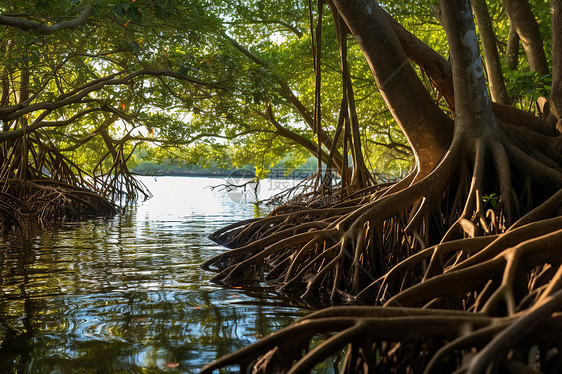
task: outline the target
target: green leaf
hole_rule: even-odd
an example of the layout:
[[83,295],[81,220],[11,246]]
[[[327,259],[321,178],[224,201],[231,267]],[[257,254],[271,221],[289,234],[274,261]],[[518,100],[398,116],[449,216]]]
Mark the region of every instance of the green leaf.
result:
[[122,4],[118,3],[114,5],[113,11],[114,13],[119,16],[123,16],[124,14],[123,8]]
[[140,20],[141,14],[137,7],[133,5],[130,8],[128,14],[129,12],[130,17],[133,22],[139,22]]

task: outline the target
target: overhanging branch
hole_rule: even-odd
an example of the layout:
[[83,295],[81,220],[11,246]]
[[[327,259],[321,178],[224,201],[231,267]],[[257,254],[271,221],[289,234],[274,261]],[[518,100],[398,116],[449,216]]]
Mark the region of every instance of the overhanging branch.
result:
[[0,120],[9,121],[20,117],[23,115],[40,110],[48,110],[52,111],[68,105],[77,103],[91,93],[99,90],[107,86],[124,84],[128,83],[137,77],[146,75],[158,77],[165,76],[188,82],[195,85],[202,86],[210,88],[225,89],[217,83],[213,83],[205,82],[195,78],[186,76],[167,70],[153,70],[144,69],[131,73],[121,78],[115,78],[125,72],[114,73],[108,76],[91,81],[60,96],[52,102],[41,102],[29,105],[28,102],[16,104],[5,108],[0,108]]
[[0,15],[0,25],[4,25],[17,28],[31,33],[49,35],[64,29],[73,29],[83,24],[89,17],[92,13],[92,7],[88,6],[83,13],[73,20],[61,22],[50,26],[42,23],[38,23],[14,16],[6,15]]

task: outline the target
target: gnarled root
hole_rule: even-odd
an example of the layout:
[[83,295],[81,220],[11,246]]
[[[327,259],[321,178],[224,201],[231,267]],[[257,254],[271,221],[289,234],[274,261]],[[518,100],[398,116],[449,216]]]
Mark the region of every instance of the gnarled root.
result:
[[[383,307],[340,307],[318,312],[251,346],[204,367],[203,373],[219,367],[237,364],[266,371],[306,372],[346,348],[347,353],[340,369],[344,372],[483,372],[489,369],[511,372],[536,369],[552,373],[562,368],[559,342],[562,337],[562,257],[559,252],[562,241],[562,173],[543,157],[531,157],[513,137],[465,139],[457,135],[448,153],[433,171],[423,178],[409,177],[410,182],[374,195],[370,201],[361,200],[350,210],[300,210],[247,223],[233,228],[230,243],[242,245],[209,261],[219,272],[215,280],[227,285],[242,286],[248,281],[265,280],[287,293],[325,298],[330,301],[359,302]],[[291,364],[280,364],[273,358],[288,352]],[[320,344],[313,345],[319,335],[325,338]]]
[[107,216],[114,215],[117,211],[116,205],[94,192],[87,189],[52,180],[17,180],[8,180],[5,191],[0,194],[0,209],[2,221],[1,227],[5,230],[22,229],[29,223],[36,222],[43,226],[67,220],[77,220],[92,216]]
[[[558,217],[548,220],[548,226],[560,228],[543,235],[539,223],[526,225],[505,234],[493,237],[489,242],[471,240],[467,243],[481,244],[481,251],[468,250],[474,259],[480,253],[500,251],[494,257],[469,266],[466,261],[444,268],[442,274],[429,276],[419,283],[405,289],[394,296],[382,307],[363,307],[357,306],[335,307],[315,312],[255,344],[220,359],[202,369],[203,374],[224,366],[238,365],[245,367],[261,357],[270,357],[271,352],[291,352],[292,356],[286,356],[292,363],[283,367],[265,365],[267,359],[262,359],[260,368],[266,372],[277,369],[283,372],[302,373],[307,372],[345,348],[348,352],[341,368],[341,373],[372,372],[419,372],[430,373],[453,372],[482,373],[490,369],[508,372],[558,372],[562,367],[562,356],[559,345],[562,334],[562,268],[559,253],[562,236],[562,220]],[[458,240],[451,246],[436,246],[421,252],[445,255],[460,245]],[[388,282],[396,271],[402,271],[415,262],[406,260],[390,271],[383,282]],[[454,305],[462,310],[434,309],[438,307]],[[515,237],[526,237],[530,238],[514,245]],[[323,341],[313,346],[318,337],[323,337]],[[521,284],[521,279],[529,281]]]
[[[443,272],[443,268],[463,261],[490,243],[491,237],[505,232],[522,213],[526,213],[549,196],[549,188],[562,186],[562,174],[546,165],[549,187],[539,187],[544,182],[536,173],[526,174],[527,167],[539,161],[529,158],[520,160],[527,163],[525,168],[519,169],[517,165],[509,165],[509,158],[519,148],[508,138],[504,139],[505,146],[494,138],[467,139],[459,134],[442,161],[430,174],[419,180],[415,176],[407,178],[409,185],[394,189],[388,186],[372,193],[370,199],[358,198],[353,200],[355,205],[343,203],[325,209],[302,207],[288,213],[274,214],[259,220],[251,220],[232,225],[214,234],[211,238],[234,249],[219,255],[204,264],[204,268],[219,271],[214,280],[224,285],[240,287],[246,283],[266,280],[284,292],[306,298],[318,297],[332,300],[352,300],[357,296],[364,298],[385,275],[391,278],[399,274],[402,284],[387,290],[377,290],[378,298],[368,303],[384,302],[383,293],[395,293],[428,277]],[[534,203],[528,206],[518,203],[523,196],[531,196]],[[513,175],[524,176],[526,183],[512,183]],[[390,270],[404,260],[417,266],[400,265],[400,270]],[[494,245],[480,256],[492,256]],[[515,241],[520,240],[515,234],[507,236]],[[390,287],[387,280],[383,287]],[[466,248],[458,252],[459,246]]]

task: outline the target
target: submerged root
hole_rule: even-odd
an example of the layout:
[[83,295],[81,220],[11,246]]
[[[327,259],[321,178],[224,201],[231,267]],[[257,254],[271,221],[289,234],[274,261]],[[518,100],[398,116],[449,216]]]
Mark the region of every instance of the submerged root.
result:
[[[352,197],[353,204],[342,203],[324,209],[293,205],[289,212],[278,210],[263,219],[244,221],[227,227],[211,235],[212,239],[233,249],[205,262],[204,268],[220,272],[213,280],[224,285],[239,287],[249,283],[264,281],[291,295],[311,299],[319,297],[333,302],[354,300],[358,295],[362,298],[374,289],[373,283],[380,282],[382,277],[403,261],[416,262],[416,267],[401,267],[400,284],[391,285],[384,281],[387,291],[376,290],[380,298],[369,302],[375,304],[385,301],[381,294],[391,291],[395,292],[442,272],[444,268],[463,261],[474,254],[476,241],[471,243],[472,249],[451,251],[442,246],[449,242],[497,235],[505,232],[521,212],[516,207],[520,194],[531,194],[536,202],[547,200],[545,196],[528,189],[528,184],[512,186],[510,173],[502,172],[508,157],[501,144],[477,139],[469,149],[460,138],[451,147],[450,151],[436,169],[423,179],[409,178],[410,186],[401,186],[394,194],[387,184],[381,190],[373,189],[369,198]],[[430,256],[426,249],[438,245],[440,250]],[[513,166],[516,173],[525,172]],[[562,185],[562,175],[556,184]]]
[[0,214],[1,220],[0,227],[5,231],[11,231],[25,228],[29,224],[38,223],[43,227],[64,221],[73,221],[94,216],[110,216],[117,213],[117,206],[98,194],[87,189],[66,184],[66,183],[49,180],[8,180],[5,189],[0,195]]
[[[203,372],[230,365],[239,365],[243,369],[253,367],[256,372],[309,372],[316,364],[334,359],[343,348],[348,352],[338,368],[344,373],[367,372],[460,372],[479,373],[487,370],[513,372],[530,369],[551,372],[562,369],[562,356],[558,342],[562,337],[562,257],[559,252],[562,241],[561,192],[562,174],[548,166],[528,168],[540,163],[537,159],[517,154],[518,145],[510,139],[499,141],[475,141],[469,146],[458,138],[440,164],[422,180],[408,177],[408,182],[373,193],[371,197],[325,209],[312,209],[306,207],[229,227],[213,237],[234,248],[208,261],[207,268],[218,270],[216,282],[235,287],[258,282],[275,285],[281,292],[322,303],[353,302],[383,307],[339,307],[315,313],[249,347],[220,359],[204,368]],[[291,363],[276,358],[282,353]],[[508,164],[513,158],[524,164]]]
[[[313,313],[255,344],[217,360],[202,369],[203,374],[221,367],[236,365],[245,368],[260,357],[262,366],[268,372],[278,370],[299,373],[308,372],[317,365],[336,356],[340,350],[347,349],[347,355],[340,367],[341,373],[370,372],[419,372],[430,373],[453,372],[480,373],[488,371],[522,372],[536,370],[543,372],[558,372],[562,367],[562,354],[558,344],[562,336],[562,260],[559,254],[562,237],[562,217],[556,217],[540,222],[530,223],[503,234],[466,240],[467,247],[459,240],[431,247],[403,261],[365,290],[365,294],[390,293],[389,288],[407,282],[398,278],[397,274],[405,274],[429,257],[434,264],[431,272],[428,266],[423,280],[398,291],[381,307],[346,306],[330,308]],[[273,351],[293,353],[292,363],[281,368],[273,361],[264,366]],[[468,259],[447,265],[446,258],[467,257]],[[472,264],[471,258],[479,258],[479,262]]]
[[[340,307],[314,313],[244,349],[226,356],[204,367],[201,373],[209,373],[218,368],[237,365],[243,370],[251,364],[257,357],[268,358],[273,351],[294,352],[296,347],[301,348],[297,357],[292,358],[291,373],[305,373],[343,349],[348,350],[340,369],[341,373],[374,372],[399,372],[430,373],[455,372],[481,373],[489,369],[510,372],[509,367],[537,368],[543,372],[554,372],[552,368],[560,368],[562,357],[558,349],[558,340],[562,334],[562,315],[556,311],[562,307],[562,291],[558,291],[523,313],[512,316],[493,317],[478,313],[451,310],[384,307]],[[276,365],[269,365],[266,372],[287,371]],[[313,344],[320,337],[324,338],[321,342]]]

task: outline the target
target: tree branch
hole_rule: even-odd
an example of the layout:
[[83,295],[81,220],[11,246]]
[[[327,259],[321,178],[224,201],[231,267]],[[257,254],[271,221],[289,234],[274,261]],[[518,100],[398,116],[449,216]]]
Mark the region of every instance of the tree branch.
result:
[[102,78],[91,81],[82,86],[72,90],[60,96],[52,102],[42,102],[30,105],[28,101],[0,109],[0,120],[9,121],[38,110],[48,110],[52,111],[70,104],[78,103],[89,94],[111,85],[127,84],[136,77],[146,75],[158,77],[163,76],[167,76],[194,84],[211,88],[224,89],[216,83],[210,83],[199,80],[195,78],[184,76],[174,72],[166,70],[154,70],[142,69],[121,78],[114,78],[125,72],[118,72]]
[[[244,24],[262,24],[266,25],[271,24],[276,24],[284,27],[288,29],[292,32],[298,37],[300,38],[303,36],[303,32],[298,28],[297,27],[292,25],[285,21],[272,19],[273,20],[264,20],[248,19],[244,21]],[[239,24],[236,22],[224,22],[227,24]]]
[[50,26],[42,23],[37,23],[17,17],[8,15],[0,15],[0,25],[4,25],[17,28],[32,33],[47,35],[52,34],[60,30],[76,28],[84,23],[92,13],[92,6],[88,6],[82,14],[73,20],[61,22]]
[[[299,145],[303,147],[307,150],[313,155],[317,156],[317,145],[312,142],[311,141],[292,131],[291,131],[284,127],[276,120],[271,107],[269,103],[266,106],[266,113],[258,112],[256,113],[271,123],[276,129],[276,134],[290,140]],[[320,156],[323,162],[327,162],[328,156],[322,149]]]
[[[281,96],[290,102],[310,128],[314,131],[314,123],[312,114],[296,96],[292,91],[288,84],[279,77],[275,75],[273,75],[279,86],[276,90]],[[265,61],[261,60],[251,52],[232,38],[225,34],[224,35],[232,45],[251,60],[257,64],[268,68],[268,64]],[[321,129],[319,129],[319,134],[322,144],[330,150],[332,146],[332,141],[326,133]],[[335,160],[338,165],[341,164],[342,157],[340,153],[336,151]]]

